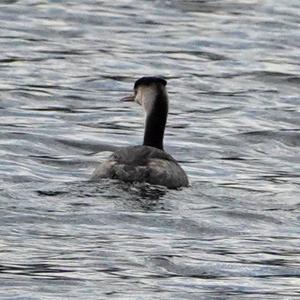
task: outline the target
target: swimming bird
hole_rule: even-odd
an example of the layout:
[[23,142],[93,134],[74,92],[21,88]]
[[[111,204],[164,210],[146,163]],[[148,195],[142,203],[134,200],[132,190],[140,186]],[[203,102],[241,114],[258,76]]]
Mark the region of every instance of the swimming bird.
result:
[[127,182],[147,182],[151,184],[159,185],[174,189],[187,186],[189,185],[188,178],[185,172],[171,155],[165,152],[163,146],[163,141],[168,112],[168,97],[166,88],[167,82],[165,79],[158,77],[142,77],[135,82],[134,87],[134,94],[126,97],[121,100],[126,101],[134,101],[143,107],[145,115],[145,125],[143,145],[125,147],[113,153],[108,160],[103,162],[97,167],[92,176],[91,180],[97,180],[101,178],[107,178],[118,179]]

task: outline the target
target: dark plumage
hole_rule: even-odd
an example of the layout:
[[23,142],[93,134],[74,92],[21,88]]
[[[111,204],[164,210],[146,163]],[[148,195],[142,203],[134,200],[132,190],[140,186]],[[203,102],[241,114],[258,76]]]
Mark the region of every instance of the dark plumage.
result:
[[107,178],[118,179],[127,182],[147,182],[152,184],[165,186],[172,189],[184,186],[188,186],[188,179],[184,171],[172,156],[163,151],[153,147],[147,146],[130,146],[117,151],[111,155],[111,157],[97,168],[93,175],[92,180],[99,178]]
[[167,85],[167,81],[164,79],[160,77],[142,77],[136,81],[134,85],[134,89],[138,88],[138,86],[142,85],[146,85],[146,86],[151,84],[154,83],[163,84],[161,85],[165,86]]

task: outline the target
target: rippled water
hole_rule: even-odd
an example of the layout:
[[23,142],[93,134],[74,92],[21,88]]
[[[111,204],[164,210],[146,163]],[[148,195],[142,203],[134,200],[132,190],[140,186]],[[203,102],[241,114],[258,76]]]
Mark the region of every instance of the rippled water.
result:
[[[0,196],[0,299],[295,299],[300,297],[300,230],[299,226],[300,188],[300,51],[300,4],[298,0],[282,1],[271,0],[143,1],[131,0],[105,1],[5,0],[0,4]],[[180,161],[190,178],[191,187],[178,191],[168,191],[161,188],[106,181],[96,184],[87,181],[96,164],[104,159],[116,147],[141,143],[143,132],[142,114],[139,107],[119,102],[119,98],[131,91],[134,80],[145,75],[163,75],[167,79],[171,106],[165,140],[167,151]]]

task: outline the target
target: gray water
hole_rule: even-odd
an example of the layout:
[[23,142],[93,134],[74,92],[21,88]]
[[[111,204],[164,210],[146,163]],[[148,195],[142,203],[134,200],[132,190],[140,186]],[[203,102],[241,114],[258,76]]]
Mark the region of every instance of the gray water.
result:
[[[300,0],[279,1],[275,0],[209,0],[203,1],[183,0],[165,1],[127,0],[107,1],[5,0],[0,5],[0,279],[0,299],[28,300],[45,299],[295,299],[300,297],[300,186]],[[134,80],[145,76],[162,75],[168,80],[170,111],[165,139],[166,150],[178,160],[190,177],[191,187],[177,191],[146,185],[129,185],[110,180],[94,183],[87,181],[96,165],[109,155],[109,151],[122,146],[140,144],[143,136],[143,119],[141,108],[133,104],[121,103],[119,99],[131,92]]]

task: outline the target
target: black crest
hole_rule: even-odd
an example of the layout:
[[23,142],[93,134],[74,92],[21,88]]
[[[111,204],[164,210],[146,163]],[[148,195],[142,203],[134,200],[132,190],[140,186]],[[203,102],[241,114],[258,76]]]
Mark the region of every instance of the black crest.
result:
[[142,77],[136,81],[134,85],[134,89],[141,85],[149,85],[154,83],[158,83],[163,85],[165,86],[167,85],[167,81],[164,79],[160,77]]

